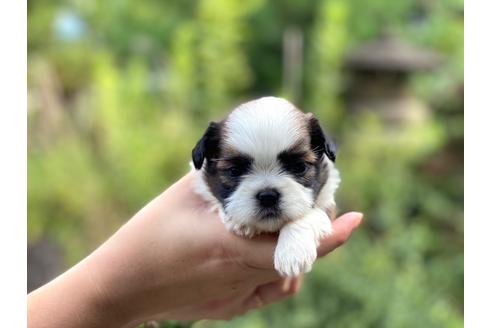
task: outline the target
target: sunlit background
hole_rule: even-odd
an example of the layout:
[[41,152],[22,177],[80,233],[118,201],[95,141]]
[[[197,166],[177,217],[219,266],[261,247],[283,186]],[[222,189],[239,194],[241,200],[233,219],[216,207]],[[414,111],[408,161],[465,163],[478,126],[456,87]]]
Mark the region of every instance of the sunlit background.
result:
[[[343,179],[337,198],[340,211],[355,210],[365,212],[365,222],[346,245],[317,263],[305,280],[302,292],[294,298],[227,322],[200,321],[193,327],[343,327],[463,327],[463,0],[327,0],[307,1],[285,0],[201,0],[197,1],[123,0],[28,1],[28,287],[30,291],[85,257],[146,203],[189,170],[190,151],[210,121],[219,118],[240,102],[266,95],[284,96],[306,111],[314,112],[339,143],[337,163]],[[160,323],[161,327],[183,327],[190,324]]]

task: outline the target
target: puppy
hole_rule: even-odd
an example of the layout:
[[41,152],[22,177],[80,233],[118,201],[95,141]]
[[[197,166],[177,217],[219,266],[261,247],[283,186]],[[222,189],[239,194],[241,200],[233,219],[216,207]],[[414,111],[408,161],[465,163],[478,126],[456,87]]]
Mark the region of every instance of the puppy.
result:
[[339,173],[335,166],[336,151],[334,142],[324,133],[318,121],[311,113],[305,114],[283,98],[265,97],[239,105],[223,121],[211,123],[192,151],[192,161],[197,174],[196,191],[209,201],[219,212],[221,218],[228,229],[239,235],[250,237],[263,232],[280,232],[274,255],[274,267],[281,275],[292,277],[310,271],[317,256],[317,247],[321,238],[333,231],[330,219],[334,219],[335,211],[334,194],[340,182]]

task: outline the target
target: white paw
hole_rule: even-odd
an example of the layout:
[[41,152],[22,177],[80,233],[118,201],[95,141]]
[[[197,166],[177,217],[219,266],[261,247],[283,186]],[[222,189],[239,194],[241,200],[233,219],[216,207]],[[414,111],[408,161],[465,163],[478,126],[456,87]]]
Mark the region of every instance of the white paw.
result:
[[283,243],[276,246],[274,257],[274,266],[277,272],[278,272],[285,277],[294,277],[298,276],[302,273],[310,272],[313,264],[317,257],[316,245],[314,241],[309,243],[297,243],[292,241],[288,244]]
[[234,222],[229,221],[225,221],[224,223],[226,227],[229,231],[231,231],[237,235],[250,238],[257,234],[257,231],[253,228],[245,225],[237,224],[232,223]]
[[318,226],[318,228],[314,230],[315,238],[316,242],[316,246],[318,246],[321,239],[332,234],[333,232],[333,227],[331,221],[329,219],[322,221]]

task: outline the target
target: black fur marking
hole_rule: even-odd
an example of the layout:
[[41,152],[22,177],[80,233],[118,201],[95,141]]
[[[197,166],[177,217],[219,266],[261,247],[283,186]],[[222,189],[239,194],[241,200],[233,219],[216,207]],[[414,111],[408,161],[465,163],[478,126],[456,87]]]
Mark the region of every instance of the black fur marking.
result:
[[311,188],[313,189],[314,198],[317,199],[319,193],[326,183],[328,178],[329,170],[326,161],[318,160],[315,166],[316,168],[316,175],[313,183]]
[[[326,182],[328,175],[328,167],[326,161],[323,161],[323,156],[318,156],[314,162],[306,161],[304,153],[300,153],[285,151],[276,156],[281,164],[284,171],[289,173],[297,182],[304,186],[313,190],[314,198],[316,199],[321,189]],[[301,174],[292,169],[298,165],[298,163],[304,163],[306,166],[306,170]]]
[[311,140],[311,149],[318,154],[324,152],[333,163],[336,159],[336,155],[337,147],[335,141],[328,135],[324,132],[320,125],[318,120],[314,116],[309,119],[308,127]]
[[192,152],[192,158],[194,166],[198,171],[202,166],[205,159],[209,160],[217,156],[219,152],[220,132],[223,123],[210,122],[209,126],[202,137],[197,143]]
[[253,162],[252,158],[246,155],[236,155],[236,156],[225,158],[215,158],[208,161],[205,170],[206,175],[205,177],[208,185],[213,195],[225,206],[227,200],[230,196],[237,188],[244,176],[248,173]]

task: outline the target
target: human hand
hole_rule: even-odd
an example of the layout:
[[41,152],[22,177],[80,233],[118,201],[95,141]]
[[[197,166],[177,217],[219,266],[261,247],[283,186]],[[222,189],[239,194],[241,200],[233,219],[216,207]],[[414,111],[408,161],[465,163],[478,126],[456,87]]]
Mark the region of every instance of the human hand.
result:
[[[271,303],[280,301],[298,292],[302,284],[303,276],[292,278],[285,278],[277,277],[277,272],[275,271],[272,276],[274,281],[255,286],[252,280],[253,287],[228,298],[220,299],[178,308],[163,314],[160,318],[165,318],[181,320],[212,319],[229,320],[252,309],[260,308]],[[323,256],[340,246],[348,239],[352,232],[360,223],[362,216],[358,213],[352,212],[342,216],[335,221],[335,233],[329,238],[323,240],[318,250],[318,258]],[[262,269],[272,270],[271,263],[267,263],[262,264],[267,266]],[[268,245],[270,252],[274,252],[270,245]]]
[[[131,327],[148,320],[171,319],[185,320],[206,319],[227,319],[245,312],[285,298],[295,293],[300,288],[301,278],[281,278],[273,267],[273,256],[277,237],[273,235],[263,235],[248,239],[236,236],[225,229],[217,214],[209,211],[207,203],[198,195],[193,192],[193,172],[184,177],[147,205],[92,254],[66,273],[48,285],[33,293],[39,299],[51,289],[66,290],[76,288],[84,291],[81,301],[91,305],[83,307],[88,313],[79,314],[79,325],[75,324],[71,327],[122,327]],[[318,250],[318,257],[324,256],[345,242],[362,220],[361,213],[347,213],[333,222],[334,234],[322,240]]]

